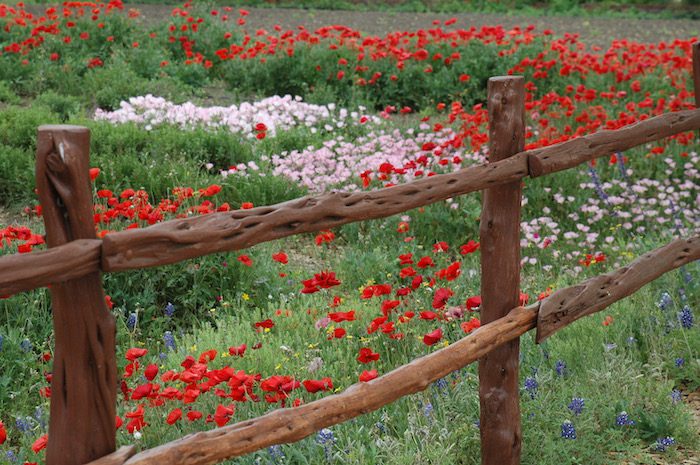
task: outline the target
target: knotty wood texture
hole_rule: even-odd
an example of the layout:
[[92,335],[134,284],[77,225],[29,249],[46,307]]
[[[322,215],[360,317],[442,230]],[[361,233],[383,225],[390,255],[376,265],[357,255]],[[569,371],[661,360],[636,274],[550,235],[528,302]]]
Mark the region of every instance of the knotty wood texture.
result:
[[169,221],[138,230],[126,230],[104,236],[102,260],[102,269],[109,272],[163,265],[213,253],[247,248],[255,244],[301,233],[319,231],[358,221],[387,217],[408,210],[508,181],[520,180],[528,174],[526,154],[520,155],[493,165],[483,165],[467,168],[454,173],[438,175],[413,182],[375,191],[354,193],[331,193],[313,197],[308,196],[275,205]]
[[[112,453],[115,449],[115,412],[117,383],[115,349],[115,323],[105,304],[99,270],[50,287],[55,341],[49,427],[49,438],[46,455],[46,465],[73,465],[90,461]],[[95,239],[93,216],[92,193],[89,178],[89,132],[86,128],[74,126],[41,126],[38,130],[36,174],[37,187],[46,228],[46,243],[51,248],[79,239]],[[95,256],[94,241],[74,243],[73,248],[86,247],[85,255]]]
[[80,239],[60,246],[41,251],[31,253],[7,255],[0,259],[0,296],[7,295],[34,289],[40,287],[81,277],[99,271],[102,241],[97,239]]
[[[321,429],[378,409],[404,396],[424,390],[436,380],[475,361],[503,343],[517,338],[535,326],[537,305],[515,308],[505,317],[482,327],[460,340],[433,353],[417,359],[367,383],[357,383],[340,393],[323,398],[295,408],[279,409],[260,417],[209,431],[199,432],[137,454],[125,462],[126,465],[204,465],[213,464],[232,457],[244,455],[271,445],[298,441]],[[100,465],[98,461],[88,465]]]
[[[496,321],[518,305],[520,284],[520,234],[521,180],[484,190],[480,229],[481,257],[481,322],[486,323]],[[520,463],[522,434],[520,418],[519,385],[519,340],[515,339],[495,349],[479,360],[480,429],[481,441],[481,461],[483,465],[516,465]],[[492,77],[488,82],[489,138],[489,162],[498,162],[508,158],[523,150],[525,137],[524,77]]]
[[695,130],[700,128],[700,110],[695,109],[664,114],[615,130],[604,130],[544,148],[527,151],[530,177],[536,177],[570,168],[599,157],[627,150],[636,146],[661,139],[681,132]]
[[678,239],[663,247],[650,252],[638,258],[627,266],[609,273],[592,278],[578,285],[557,291],[541,302],[538,320],[536,342],[540,343],[560,329],[585,316],[600,311],[615,302],[634,293],[643,286],[667,272],[700,258],[700,234],[687,239]]

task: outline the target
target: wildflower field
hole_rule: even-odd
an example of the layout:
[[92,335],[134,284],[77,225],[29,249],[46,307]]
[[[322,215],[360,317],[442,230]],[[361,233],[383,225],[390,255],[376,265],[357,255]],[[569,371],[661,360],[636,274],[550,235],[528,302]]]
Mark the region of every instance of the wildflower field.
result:
[[[107,3],[67,2],[60,6],[0,5],[0,255],[44,249],[42,210],[35,193],[34,170],[37,126],[65,122],[90,127],[95,229],[98,237],[173,219],[273,204],[318,192],[374,190],[486,162],[488,151],[486,83],[490,76],[517,74],[526,78],[526,148],[542,147],[601,130],[618,128],[664,113],[694,108],[691,49],[698,36],[657,43],[614,41],[607,47],[589,46],[565,31],[538,30],[532,26],[463,28],[456,20],[437,21],[429,28],[372,35],[333,23],[320,29],[248,28],[245,9],[189,3],[178,6],[159,22],[142,23],[139,11],[117,0]],[[117,320],[120,385],[116,423],[118,443],[152,447],[188,434],[252,418],[274,409],[292,408],[373,378],[449,344],[480,327],[479,194],[471,194],[391,217],[261,244],[240,252],[214,255],[164,267],[103,275],[107,304]],[[663,277],[600,314],[578,322],[537,346],[531,333],[521,339],[521,398],[524,464],[615,464],[698,463],[700,423],[689,403],[700,398],[700,265],[697,261]],[[700,158],[697,133],[688,132],[623,153],[613,153],[585,167],[525,181],[523,188],[521,303],[533,303],[556,290],[622,266],[653,248],[700,232]],[[243,464],[480,464],[478,380],[474,364],[435,383],[427,390],[291,445],[276,446],[232,461]],[[47,442],[53,343],[49,292],[44,289],[0,298],[0,463],[42,463]]]

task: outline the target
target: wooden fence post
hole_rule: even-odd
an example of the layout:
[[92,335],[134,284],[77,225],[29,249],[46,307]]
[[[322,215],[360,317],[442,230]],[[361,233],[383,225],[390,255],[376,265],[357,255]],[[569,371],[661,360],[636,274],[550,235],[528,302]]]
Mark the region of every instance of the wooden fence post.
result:
[[[511,183],[484,190],[480,228],[481,256],[481,322],[485,324],[505,316],[511,308],[518,307],[520,284],[520,233],[521,181]],[[515,339],[494,350],[479,361],[480,424],[482,460],[482,465],[515,465],[520,463],[522,432],[520,418],[518,369],[519,361],[519,340]],[[494,162],[508,158],[524,149],[524,78],[520,76],[490,77],[488,85],[489,139],[489,162]]]
[[[99,271],[80,278],[66,281],[50,287],[55,339],[48,444],[46,458],[47,465],[73,465],[86,463],[113,452],[116,444],[115,415],[117,383],[115,349],[115,322],[106,305]],[[38,127],[36,180],[46,228],[46,240],[49,249],[76,239],[96,239],[93,217],[92,191],[89,176],[89,154],[90,134],[87,128],[75,126],[58,125]]]
[[700,108],[700,41],[693,43],[692,52],[693,74],[694,88],[696,108]]

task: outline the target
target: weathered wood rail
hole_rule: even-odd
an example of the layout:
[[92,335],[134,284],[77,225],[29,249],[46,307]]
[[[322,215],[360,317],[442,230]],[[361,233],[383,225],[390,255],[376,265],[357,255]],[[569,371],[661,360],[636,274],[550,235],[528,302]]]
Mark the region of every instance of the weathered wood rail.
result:
[[[482,464],[487,465],[519,465],[521,436],[518,400],[518,337],[536,327],[538,343],[579,319],[608,307],[665,273],[700,258],[700,235],[680,239],[646,254],[625,267],[559,291],[530,307],[516,307],[519,284],[519,230],[520,180],[565,170],[599,157],[700,127],[700,43],[693,46],[693,68],[696,109],[661,115],[617,130],[600,132],[541,149],[522,151],[524,138],[522,78],[515,77],[491,78],[489,85],[491,163],[368,193],[333,193],[252,209],[170,221],[142,229],[111,233],[101,240],[95,238],[87,177],[89,137],[87,129],[73,126],[41,126],[37,154],[37,184],[46,222],[48,251],[0,257],[0,296],[51,285],[56,342],[54,367],[62,373],[53,376],[50,429],[47,465],[154,465],[158,464],[208,465],[272,445],[297,441],[321,429],[377,409],[404,396],[426,389],[433,381],[480,359],[480,395],[482,415]],[[454,344],[411,362],[369,382],[355,384],[343,392],[291,409],[280,409],[251,420],[191,435],[140,453],[131,445],[115,451],[114,410],[116,398],[116,363],[114,355],[114,323],[104,305],[100,274],[169,264],[214,253],[235,250],[292,235],[323,230],[353,222],[386,217],[455,196],[485,189],[481,226],[483,326]]]

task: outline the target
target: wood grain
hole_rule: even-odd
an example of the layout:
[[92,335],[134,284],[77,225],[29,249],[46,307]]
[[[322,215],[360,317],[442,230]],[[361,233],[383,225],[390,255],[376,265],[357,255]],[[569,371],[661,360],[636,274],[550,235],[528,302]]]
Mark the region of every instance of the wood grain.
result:
[[[445,348],[415,360],[367,383],[357,383],[341,393],[323,398],[295,408],[279,409],[260,417],[209,431],[199,432],[137,454],[124,463],[128,465],[204,465],[213,464],[232,457],[244,455],[272,445],[298,441],[325,427],[331,426],[380,408],[404,396],[424,390],[432,383],[442,377],[473,362],[504,343],[517,338],[535,326],[537,305],[525,308],[521,307],[513,309],[507,316],[478,329],[471,334]],[[99,465],[94,462],[88,465]]]
[[554,145],[539,149],[527,151],[530,177],[537,177],[547,174],[568,169],[602,156],[610,155],[616,152],[624,151],[642,144],[659,140],[681,132],[695,130],[700,128],[700,110],[695,109],[664,114],[615,130],[604,130]]
[[0,296],[13,294],[77,278],[99,271],[102,241],[97,239],[80,239],[66,244],[46,250],[23,254],[13,254],[0,257]]
[[[46,465],[73,465],[90,461],[112,453],[115,449],[115,412],[117,383],[115,349],[115,323],[106,306],[99,272],[93,272],[79,278],[66,281],[50,287],[55,341],[51,390],[49,434],[46,456]],[[95,239],[93,216],[92,191],[88,174],[90,135],[86,128],[74,126],[40,126],[38,131],[36,173],[37,189],[43,209],[47,245],[51,248],[79,239]],[[84,241],[72,246],[86,248],[84,255],[95,255],[94,241]]]
[[121,465],[137,453],[137,448],[131,444],[127,446],[122,446],[116,451],[91,462],[90,461],[90,465]]
[[692,55],[693,77],[694,88],[695,98],[695,102],[696,108],[700,108],[700,42],[694,42],[692,49]]
[[102,259],[102,270],[111,272],[169,264],[213,253],[243,249],[259,243],[302,233],[320,231],[353,222],[386,217],[435,202],[502,183],[521,179],[527,175],[527,155],[521,154],[516,157],[497,163],[467,168],[453,173],[438,175],[405,184],[370,192],[348,193],[331,193],[313,197],[306,197],[275,205],[169,221],[139,230],[126,230],[107,235],[104,239]]
[[667,245],[641,256],[627,266],[609,273],[592,278],[578,285],[557,291],[542,301],[538,318],[536,342],[540,343],[560,329],[585,316],[599,311],[635,292],[640,288],[667,272],[700,258],[700,234],[687,239],[678,239]]
[[[481,259],[481,322],[488,323],[498,320],[518,305],[520,284],[520,233],[521,181],[514,182],[486,189],[484,193],[480,227]],[[495,349],[479,360],[480,427],[481,441],[481,461],[483,465],[516,465],[520,463],[522,434],[520,418],[519,385],[519,340],[515,339]],[[494,163],[508,158],[523,150],[525,138],[525,98],[524,77],[492,77],[488,82],[489,141],[489,162]]]

